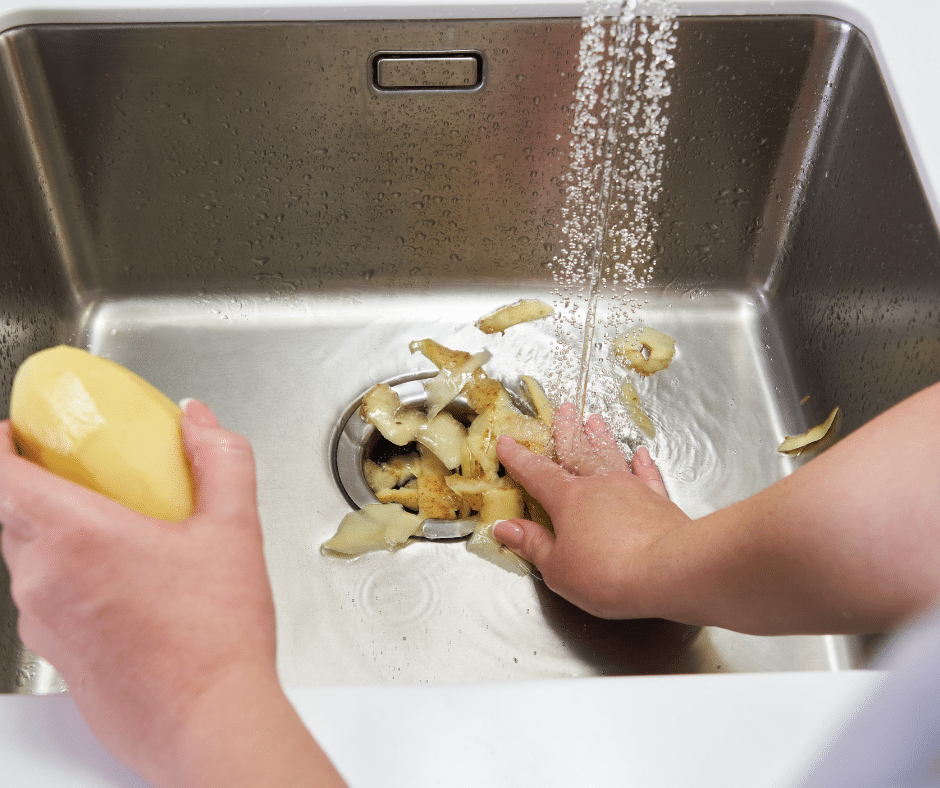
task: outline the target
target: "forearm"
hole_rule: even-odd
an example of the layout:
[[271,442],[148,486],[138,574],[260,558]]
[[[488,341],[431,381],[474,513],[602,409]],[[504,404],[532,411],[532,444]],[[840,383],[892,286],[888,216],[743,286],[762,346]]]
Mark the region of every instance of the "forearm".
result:
[[940,386],[933,386],[883,414],[786,478],[755,496],[690,524],[687,550],[705,558],[697,568],[695,599],[709,608],[687,613],[708,623],[752,633],[841,632],[878,631],[893,627],[931,603],[940,590],[940,441],[933,423],[940,408]]
[[308,731],[273,676],[252,677],[234,676],[229,680],[216,684],[194,704],[179,732],[171,741],[169,751],[155,766],[155,784],[163,788],[244,788],[338,788],[345,783]]

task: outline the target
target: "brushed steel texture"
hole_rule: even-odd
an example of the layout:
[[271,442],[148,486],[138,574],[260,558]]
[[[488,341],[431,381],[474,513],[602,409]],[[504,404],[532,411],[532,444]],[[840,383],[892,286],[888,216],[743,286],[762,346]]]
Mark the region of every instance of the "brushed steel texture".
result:
[[[533,579],[511,576],[452,543],[420,542],[394,554],[374,553],[349,562],[324,557],[318,548],[351,508],[335,479],[332,448],[351,403],[376,382],[434,372],[407,344],[428,335],[451,347],[492,350],[491,374],[509,380],[543,370],[551,341],[545,324],[532,323],[484,340],[471,323],[480,316],[519,297],[554,298],[550,261],[558,251],[580,28],[578,19],[23,27],[0,37],[0,414],[6,413],[12,374],[27,354],[62,341],[125,363],[176,399],[191,395],[210,403],[224,424],[249,436],[257,452],[260,506],[279,621],[279,669],[289,685],[478,681],[636,673],[843,669],[861,664],[863,640],[839,637],[760,638],[652,621],[606,622],[584,615]],[[660,430],[652,446],[674,499],[695,517],[773,484],[801,462],[774,452],[783,435],[801,432],[839,404],[847,432],[940,375],[940,240],[869,44],[852,26],[825,17],[680,17],[652,282],[643,307],[644,321],[675,337],[679,351],[667,378],[653,377],[643,395]],[[487,78],[476,91],[374,91],[369,58],[378,51],[481,51]],[[15,608],[7,592],[0,596],[0,691],[43,693],[65,689],[53,669],[24,649],[15,635]]]

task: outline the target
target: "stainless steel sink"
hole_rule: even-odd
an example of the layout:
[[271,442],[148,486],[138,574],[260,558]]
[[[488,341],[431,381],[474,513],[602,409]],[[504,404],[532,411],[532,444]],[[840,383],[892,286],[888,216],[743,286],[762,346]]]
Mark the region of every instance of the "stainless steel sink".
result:
[[[428,336],[452,347],[493,352],[492,373],[510,380],[545,370],[553,336],[547,321],[486,338],[471,325],[481,314],[523,296],[556,298],[549,262],[558,253],[580,25],[576,18],[485,21],[25,27],[1,35],[0,178],[0,414],[16,367],[31,352],[62,341],[82,346],[134,368],[174,398],[200,397],[256,447],[267,554],[278,606],[281,674],[290,685],[476,681],[632,673],[846,669],[864,664],[863,642],[843,637],[752,638],[716,629],[693,631],[663,622],[603,622],[580,613],[532,578],[512,576],[468,553],[462,543],[417,543],[396,554],[373,553],[350,563],[324,557],[318,549],[350,507],[335,479],[332,448],[348,410],[374,382],[422,376],[431,365],[408,352],[408,341]],[[775,452],[781,438],[812,426],[839,404],[847,432],[940,375],[940,242],[868,42],[854,28],[836,20],[812,17],[680,18],[654,268],[639,317],[677,339],[677,359],[641,391],[660,430],[652,445],[674,499],[696,516],[758,491],[800,463]],[[15,608],[4,593],[0,634],[0,687],[9,693],[63,690],[53,669],[24,650],[14,634]]]

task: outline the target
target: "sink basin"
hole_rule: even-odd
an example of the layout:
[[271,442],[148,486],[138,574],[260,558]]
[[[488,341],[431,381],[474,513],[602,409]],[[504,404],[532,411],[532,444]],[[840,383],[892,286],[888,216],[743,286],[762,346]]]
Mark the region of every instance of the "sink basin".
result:
[[[485,337],[472,324],[481,315],[522,297],[557,299],[550,262],[558,253],[581,24],[577,18],[473,21],[24,27],[3,33],[0,92],[0,414],[6,414],[12,373],[28,354],[55,343],[69,342],[126,364],[174,398],[199,397],[255,445],[267,556],[278,609],[280,674],[289,685],[490,681],[611,674],[849,669],[865,664],[865,641],[838,636],[762,638],[653,621],[599,622],[557,598],[536,578],[511,575],[469,553],[462,542],[418,542],[397,553],[372,553],[350,562],[324,557],[319,549],[351,507],[336,478],[334,450],[350,409],[375,382],[419,379],[433,368],[407,344],[424,336],[463,350],[491,350],[490,372],[509,381],[547,369],[554,341],[550,320]],[[755,493],[806,460],[777,454],[778,442],[819,422],[839,404],[846,433],[940,375],[940,239],[866,38],[848,24],[824,17],[679,17],[653,269],[637,317],[674,337],[679,351],[671,367],[640,386],[659,433],[650,443],[674,499],[695,517]],[[15,608],[5,592],[0,603],[0,690],[39,693],[64,690],[56,671],[24,649],[15,636]],[[601,293],[599,315],[622,294],[614,284]]]

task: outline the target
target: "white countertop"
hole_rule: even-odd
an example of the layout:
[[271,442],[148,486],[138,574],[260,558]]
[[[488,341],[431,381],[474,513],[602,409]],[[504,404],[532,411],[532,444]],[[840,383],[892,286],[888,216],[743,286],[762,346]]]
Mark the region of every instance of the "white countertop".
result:
[[[306,689],[289,692],[303,718],[353,788],[549,788],[642,786],[646,788],[710,788],[787,786],[798,776],[852,707],[879,681],[881,674],[855,671],[836,673],[755,674],[585,679],[490,685]],[[145,784],[114,761],[95,741],[67,696],[0,696],[0,757],[3,763],[3,784],[84,788],[137,788]]]
[[[876,673],[850,672],[580,679],[504,685],[299,689],[289,691],[302,716],[355,788],[371,786],[475,786],[645,786],[787,786],[879,677]],[[940,34],[940,2],[933,0],[847,0],[838,3],[791,0],[681,0],[682,13],[813,13],[840,17],[858,26],[871,40],[935,215],[940,215],[940,145],[932,144],[940,125],[940,86],[934,41]],[[0,29],[36,22],[254,21],[357,18],[447,18],[495,16],[578,15],[582,7],[577,3],[476,2],[427,4],[404,0],[382,5],[372,0],[352,0],[342,5],[282,0],[270,7],[220,0],[190,4],[160,0],[135,0],[133,7],[121,0],[51,0],[47,3],[0,0]],[[68,696],[0,696],[0,750],[5,784],[89,788],[93,786],[137,786],[143,784],[109,757],[87,731]]]

